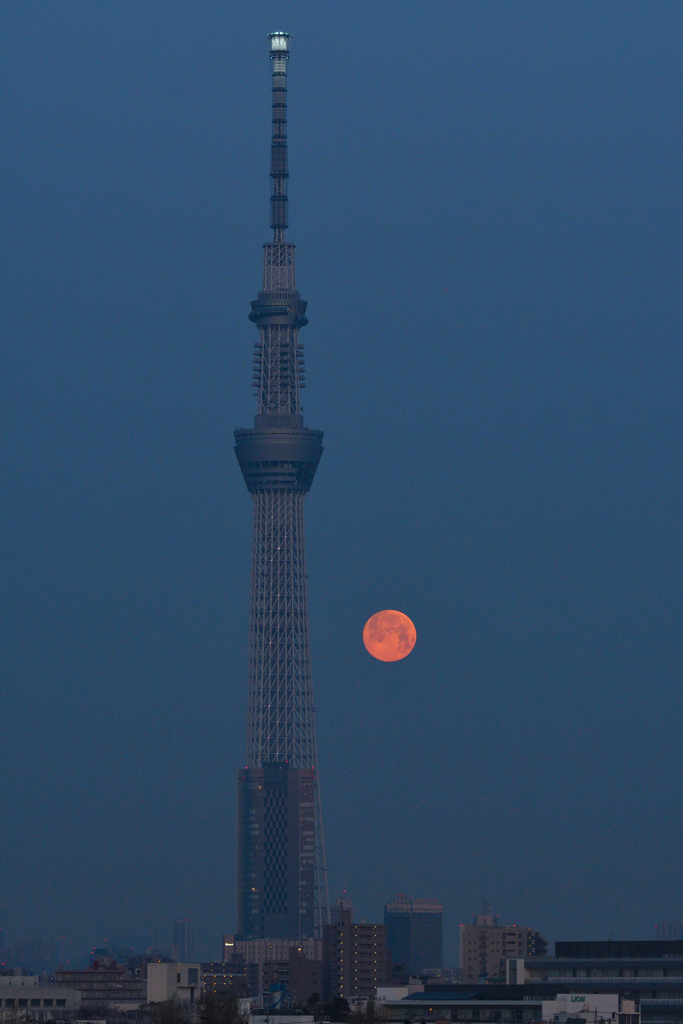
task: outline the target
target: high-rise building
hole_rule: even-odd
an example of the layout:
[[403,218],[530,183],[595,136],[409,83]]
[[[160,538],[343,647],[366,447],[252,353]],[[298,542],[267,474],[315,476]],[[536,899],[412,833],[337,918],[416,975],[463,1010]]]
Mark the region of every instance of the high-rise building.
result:
[[385,925],[366,923],[354,923],[352,907],[338,907],[335,923],[324,926],[323,937],[323,994],[325,999],[344,998],[375,998],[377,987],[386,984],[388,972],[388,959]]
[[188,919],[179,919],[174,922],[172,956],[175,961],[185,963],[194,961],[195,930],[193,925]]
[[392,965],[401,965],[409,975],[417,976],[427,971],[436,971],[443,967],[442,940],[442,927],[443,907],[436,899],[412,899],[401,894],[385,905],[384,920],[387,936],[387,944],[391,953]]
[[17,942],[11,952],[7,951],[12,959],[14,966],[26,969],[37,974],[47,974],[59,963],[59,948],[57,940],[53,938],[47,939],[39,938]]
[[238,933],[244,939],[321,937],[329,913],[318,780],[310,656],[304,540],[304,502],[322,453],[322,433],[304,426],[300,397],[304,381],[303,350],[298,331],[307,323],[306,306],[295,286],[294,245],[286,241],[288,180],[286,110],[289,33],[277,32],[269,35],[272,77],[271,214],[273,241],[264,245],[263,285],[249,315],[260,331],[254,354],[254,386],[258,404],[253,428],[235,430],[235,452],[254,506],[247,738],[247,765],[238,774]]
[[515,925],[505,926],[498,925],[498,917],[488,913],[474,915],[473,925],[460,926],[462,977],[465,983],[475,982],[481,980],[501,980],[505,978],[505,961],[509,958],[519,958],[531,956],[546,956],[547,941],[537,932],[528,927]]

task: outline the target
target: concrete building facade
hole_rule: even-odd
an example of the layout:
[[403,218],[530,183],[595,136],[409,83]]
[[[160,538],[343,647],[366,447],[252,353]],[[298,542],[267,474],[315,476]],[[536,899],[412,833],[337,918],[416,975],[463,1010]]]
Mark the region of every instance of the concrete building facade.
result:
[[518,1012],[529,1013],[533,1004],[550,1003],[562,999],[571,1012],[568,1016],[583,1018],[590,1024],[576,996],[597,997],[617,995],[619,999],[619,1024],[683,1024],[683,942],[641,941],[605,942],[559,942],[555,944],[555,956],[511,958],[505,964],[507,983],[492,983],[485,980],[460,984],[427,983],[417,1011],[414,996],[409,997],[413,1014],[428,1018],[427,1008],[432,1006],[439,1019],[512,1020],[542,1019],[542,1009],[518,1018],[486,1016],[467,1018],[452,1017],[452,1007],[487,1003],[491,1013],[496,1013],[495,1002],[511,1006],[517,1002],[523,1003]]
[[290,948],[295,948],[310,960],[323,960],[323,944],[322,939],[298,939],[294,938],[243,940],[232,934],[223,934],[223,961],[229,963],[234,955],[244,958],[245,963],[261,963],[267,961],[288,961]]
[[385,984],[388,971],[388,956],[385,925],[381,924],[353,923],[351,909],[344,909],[339,912],[339,919],[337,923],[324,926],[323,932],[323,997],[330,1000],[339,997],[347,999],[374,998],[378,987]]
[[175,998],[187,1003],[193,1004],[199,1001],[203,993],[202,965],[198,963],[150,963],[147,967],[147,1001],[151,1003],[163,1002]]
[[543,1021],[549,1024],[569,1024],[578,1020],[586,1024],[641,1024],[637,1005],[616,993],[596,994],[582,993],[546,998],[541,994],[527,995],[517,986],[500,986],[481,986],[477,992],[461,992],[427,987],[423,993],[415,993],[399,1001],[388,1001],[382,1005],[387,1019],[394,1021],[448,1021],[472,1024],[522,1024],[533,1021]]
[[208,995],[219,995],[230,993],[241,999],[246,998],[250,995],[247,976],[247,965],[243,959],[235,956],[228,962],[202,962],[202,983],[204,993]]
[[74,988],[64,985],[47,983],[38,976],[24,974],[18,970],[0,977],[0,1020],[34,1019],[39,1021],[67,1019],[77,1015],[81,1002],[81,993]]
[[55,973],[56,983],[81,991],[81,1003],[89,1005],[137,1006],[146,1002],[146,986],[144,978],[136,976],[134,972],[109,957],[94,960],[92,966],[83,970],[58,969]]
[[288,998],[296,1002],[306,1002],[314,993],[320,998],[322,994],[322,960],[309,960],[292,947],[289,951],[289,958],[285,961],[266,961],[263,965],[260,992],[254,994],[266,997],[271,993],[279,989]]
[[623,999],[633,1000],[639,1007],[643,1024],[683,1024],[683,941],[628,941],[556,942],[555,956],[542,959],[526,958],[519,971],[521,983],[528,992],[536,990],[599,993],[617,991]]
[[247,995],[254,998],[268,992],[273,984],[285,984],[287,995],[296,1000],[305,1000],[316,991],[319,997],[322,992],[323,939],[278,939],[242,940],[231,934],[224,934],[223,939],[223,961],[237,973],[241,969],[244,974]]
[[460,931],[461,953],[461,962],[464,983],[469,983],[481,980],[505,980],[505,959],[533,956],[544,957],[546,950],[546,940],[537,932],[528,927],[515,925],[509,926],[500,926],[496,916],[488,914],[475,915],[473,925],[462,925]]

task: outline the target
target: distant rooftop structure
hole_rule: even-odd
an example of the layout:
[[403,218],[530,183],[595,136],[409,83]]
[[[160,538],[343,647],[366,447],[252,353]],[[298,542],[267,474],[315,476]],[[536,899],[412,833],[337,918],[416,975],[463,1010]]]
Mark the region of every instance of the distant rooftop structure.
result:
[[330,908],[330,918],[332,924],[337,924],[341,922],[343,918],[343,911],[350,911],[350,920],[353,924],[354,917],[353,904],[351,899],[344,890]]
[[443,914],[443,905],[437,900],[433,898],[413,898],[402,895],[398,895],[388,902],[385,906],[386,913],[406,913],[413,914],[420,913]]
[[683,937],[683,923],[668,920],[655,924],[654,929],[656,939],[669,941],[676,940],[681,940]]
[[606,940],[604,941],[559,941],[555,943],[555,958],[562,958],[600,959],[623,958],[657,958],[669,956],[683,956],[683,940]]
[[195,931],[194,926],[188,919],[179,919],[174,921],[172,955],[173,959],[178,962],[194,962]]
[[489,901],[481,898],[479,906],[479,913],[473,916],[473,923],[475,926],[490,927],[498,927],[498,915],[494,915],[491,910],[491,906]]

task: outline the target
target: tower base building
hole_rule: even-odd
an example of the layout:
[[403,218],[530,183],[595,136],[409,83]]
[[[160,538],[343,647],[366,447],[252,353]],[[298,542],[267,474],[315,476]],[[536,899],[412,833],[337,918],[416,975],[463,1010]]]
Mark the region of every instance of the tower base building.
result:
[[238,932],[240,939],[281,939],[312,936],[314,932],[315,840],[315,771],[311,769],[291,769],[285,764],[272,763],[256,769],[243,769],[238,776]]

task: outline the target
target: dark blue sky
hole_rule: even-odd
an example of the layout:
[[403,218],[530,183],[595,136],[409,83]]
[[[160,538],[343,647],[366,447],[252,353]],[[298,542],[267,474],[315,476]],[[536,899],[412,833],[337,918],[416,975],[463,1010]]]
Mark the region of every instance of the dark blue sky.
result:
[[[0,922],[11,939],[63,933],[72,949],[156,929],[163,944],[177,915],[195,919],[201,956],[219,956],[221,931],[234,927],[235,774],[244,759],[251,505],[231,449],[233,428],[250,423],[253,328],[246,315],[259,287],[261,244],[268,239],[269,72],[265,34],[276,28],[293,32],[290,72],[291,223],[301,292],[308,301],[306,421],[325,431],[326,450],[307,508],[313,656],[326,835],[332,892],[348,889],[361,917],[379,919],[384,901],[398,892],[444,899],[452,964],[456,930],[486,895],[505,921],[533,924],[551,938],[650,937],[657,919],[680,916],[682,645],[681,447],[682,6],[680,2],[375,2],[339,0],[270,3],[73,0],[41,5],[9,0],[0,9],[2,487],[0,760],[3,786]],[[417,624],[418,646],[404,663],[371,661],[360,643],[365,618],[385,606],[404,610]]]

